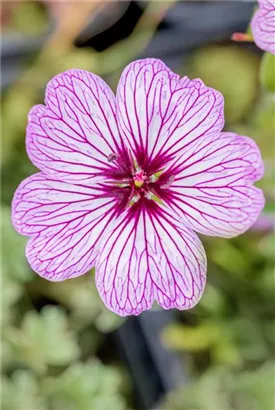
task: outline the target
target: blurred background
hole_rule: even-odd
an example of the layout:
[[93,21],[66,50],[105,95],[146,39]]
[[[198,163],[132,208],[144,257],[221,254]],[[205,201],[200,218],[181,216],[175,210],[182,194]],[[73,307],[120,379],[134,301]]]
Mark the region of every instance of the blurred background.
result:
[[[253,44],[235,44],[230,39],[233,32],[246,32],[256,3],[248,1],[92,1],[6,1],[1,3],[2,57],[1,65],[2,115],[2,301],[2,410],[273,410],[274,406],[275,343],[274,210],[275,66],[268,83],[262,78],[263,63],[262,52]],[[160,58],[179,74],[202,78],[207,85],[222,91],[225,98],[226,129],[254,138],[262,150],[266,170],[264,179],[258,184],[264,191],[267,202],[264,212],[249,232],[232,240],[202,237],[208,257],[208,282],[204,296],[197,307],[187,312],[157,310],[124,320],[108,311],[98,297],[91,274],[64,283],[51,283],[41,279],[30,270],[24,255],[26,240],[15,232],[10,221],[10,205],[14,190],[22,179],[37,171],[27,157],[24,144],[27,113],[34,104],[42,102],[46,83],[52,76],[69,68],[83,68],[102,76],[114,90],[124,66],[132,60],[148,56]]]

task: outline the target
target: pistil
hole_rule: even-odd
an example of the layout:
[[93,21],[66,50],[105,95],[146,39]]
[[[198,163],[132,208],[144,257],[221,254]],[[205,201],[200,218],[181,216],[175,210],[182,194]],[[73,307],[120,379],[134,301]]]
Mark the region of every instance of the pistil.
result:
[[143,170],[139,170],[133,175],[134,184],[137,188],[141,188],[144,184],[147,179],[147,177]]

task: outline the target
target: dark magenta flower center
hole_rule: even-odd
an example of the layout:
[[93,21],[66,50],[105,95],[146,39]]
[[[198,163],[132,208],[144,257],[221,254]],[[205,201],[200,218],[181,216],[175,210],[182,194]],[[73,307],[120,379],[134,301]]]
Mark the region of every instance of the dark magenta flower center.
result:
[[129,150],[124,149],[117,153],[110,153],[108,159],[110,166],[104,174],[105,178],[103,185],[105,190],[108,194],[116,197],[118,201],[118,207],[122,212],[127,206],[131,206],[137,203],[145,205],[150,201],[160,202],[167,197],[169,188],[175,178],[160,165],[162,161],[150,161],[147,159],[137,161]]
[[141,188],[147,180],[148,179],[146,174],[143,170],[139,170],[137,171],[136,171],[133,177],[134,183],[134,184],[137,188]]

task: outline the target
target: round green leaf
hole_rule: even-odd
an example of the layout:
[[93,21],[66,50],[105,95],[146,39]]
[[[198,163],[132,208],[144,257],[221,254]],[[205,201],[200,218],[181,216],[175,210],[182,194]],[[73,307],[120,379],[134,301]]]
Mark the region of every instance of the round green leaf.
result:
[[263,55],[261,62],[260,69],[260,81],[261,83],[267,91],[275,93],[275,55],[267,52]]

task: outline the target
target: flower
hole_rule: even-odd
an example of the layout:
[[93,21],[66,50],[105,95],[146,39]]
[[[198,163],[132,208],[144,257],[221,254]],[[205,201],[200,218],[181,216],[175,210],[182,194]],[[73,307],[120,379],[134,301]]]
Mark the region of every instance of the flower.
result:
[[206,256],[201,242],[194,231],[204,234],[230,238],[244,232],[253,225],[264,205],[263,193],[252,184],[263,176],[263,164],[259,150],[251,139],[228,132],[221,132],[224,124],[224,107],[222,94],[208,87],[199,79],[180,78],[157,58],[134,61],[125,68],[118,85],[116,98],[102,78],[82,70],[70,70],[55,77],[47,86],[45,105],[37,105],[30,111],[26,142],[29,158],[41,171],[23,181],[17,189],[12,204],[14,225],[20,234],[30,236],[26,251],[27,258],[34,271],[50,281],[61,281],[84,274],[95,266],[96,272],[95,280],[100,296],[109,309],[122,316],[139,313],[150,308],[155,300],[164,308],[189,309],[197,303],[203,293],[206,277]]
[[254,15],[251,22],[251,29],[252,33],[243,33],[235,32],[231,37],[232,40],[238,42],[255,42],[258,47],[275,55],[275,4],[274,0],[258,0],[259,6]]
[[274,0],[258,0],[259,6],[258,10],[255,13],[251,22],[251,27],[253,35],[254,40],[257,46],[263,50],[267,51],[275,55],[275,4]]

